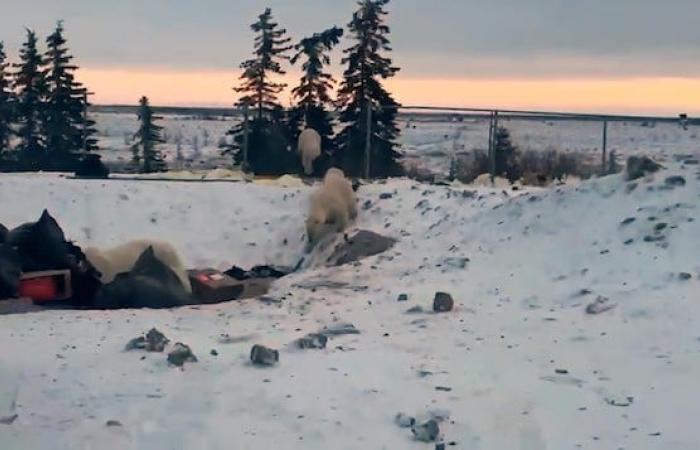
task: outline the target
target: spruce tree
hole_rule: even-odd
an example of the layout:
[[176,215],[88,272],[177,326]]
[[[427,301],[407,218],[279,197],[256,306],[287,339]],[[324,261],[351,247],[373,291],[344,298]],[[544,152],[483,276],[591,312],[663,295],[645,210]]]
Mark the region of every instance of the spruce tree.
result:
[[141,173],[148,173],[161,172],[166,170],[167,166],[157,145],[164,142],[162,138],[162,127],[155,124],[155,121],[161,117],[154,116],[147,97],[143,96],[140,100],[140,104],[138,112],[138,117],[140,124],[139,128],[134,137],[136,141],[132,148],[132,161]]
[[86,99],[87,90],[75,78],[76,65],[72,64],[73,57],[69,54],[63,34],[63,24],[59,21],[54,32],[46,40],[48,48],[45,59],[47,64],[46,79],[48,87],[48,98],[46,106],[45,122],[44,126],[48,154],[54,163],[63,168],[69,167],[74,164],[79,154],[86,146],[88,151],[96,148],[94,123],[87,118],[86,111],[87,106]]
[[507,128],[499,126],[496,130],[494,141],[495,161],[495,175],[507,178],[512,183],[521,177],[521,171],[518,166],[518,148],[512,142],[509,130]]
[[27,39],[20,51],[20,62],[14,65],[17,70],[15,74],[15,89],[17,97],[17,121],[18,125],[17,134],[19,141],[18,147],[20,159],[27,168],[36,169],[42,168],[45,163],[45,139],[42,134],[45,116],[45,104],[47,96],[47,87],[45,74],[42,68],[44,62],[42,56],[38,50],[36,34],[32,30],[26,29]]
[[291,111],[289,124],[292,140],[295,142],[303,127],[315,129],[321,136],[323,149],[327,152],[333,150],[333,122],[329,110],[335,105],[329,91],[333,89],[335,81],[330,73],[324,72],[324,65],[330,64],[331,60],[328,54],[339,41],[343,34],[343,29],[334,27],[303,39],[294,47],[297,52],[291,59],[291,64],[296,64],[299,59],[303,57],[304,61],[302,65],[303,75],[298,86],[293,89],[292,93],[295,104]]
[[10,141],[13,133],[12,128],[12,124],[14,117],[15,102],[8,70],[9,65],[6,61],[6,54],[4,50],[4,44],[0,40],[0,159],[10,150]]
[[[273,21],[271,10],[267,8],[258,18],[257,22],[250,26],[255,34],[253,58],[243,62],[240,66],[243,70],[241,77],[242,83],[233,90],[241,94],[236,106],[252,108],[253,117],[248,123],[248,166],[243,169],[262,174],[278,174],[290,171],[296,163],[293,152],[288,151],[289,137],[285,116],[277,96],[287,85],[271,81],[272,76],[285,74],[281,63],[289,59],[286,53],[292,48],[289,44],[291,39],[286,36],[286,31]],[[245,123],[239,123],[226,133],[233,138],[231,143],[225,147],[224,152],[233,154],[235,164],[241,164],[245,161],[243,151],[245,128]]]
[[241,86],[234,88],[236,92],[243,94],[238,101],[238,106],[246,105],[255,107],[256,119],[263,119],[264,114],[281,107],[278,100],[277,96],[287,85],[283,83],[276,83],[270,80],[270,75],[282,75],[286,74],[280,63],[289,59],[286,53],[293,47],[289,44],[291,38],[286,37],[286,29],[278,28],[279,24],[273,21],[271,9],[267,8],[258,18],[257,22],[251,25],[251,29],[257,34],[254,44],[254,57],[243,62],[240,67],[244,70],[240,78],[243,82]]
[[396,140],[400,131],[396,124],[396,117],[399,105],[392,96],[382,85],[382,80],[392,77],[400,70],[393,66],[391,59],[382,54],[391,51],[388,35],[391,29],[385,24],[386,12],[384,8],[390,0],[359,0],[359,7],[348,26],[351,38],[356,42],[349,48],[344,50],[345,56],[341,62],[348,65],[338,93],[338,102],[341,109],[340,122],[344,126],[336,139],[339,148],[341,165],[347,174],[354,176],[364,176],[366,163],[365,152],[368,108],[371,108],[371,120],[370,177],[378,177],[397,175],[401,173],[401,167],[398,161],[400,155],[395,149],[397,145]]

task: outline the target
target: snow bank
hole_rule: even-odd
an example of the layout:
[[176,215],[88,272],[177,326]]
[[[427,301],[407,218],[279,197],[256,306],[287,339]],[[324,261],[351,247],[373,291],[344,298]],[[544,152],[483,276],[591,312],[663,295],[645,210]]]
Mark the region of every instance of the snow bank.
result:
[[[398,412],[420,417],[449,416],[440,426],[446,440],[471,449],[697,449],[699,443],[694,419],[700,415],[700,395],[695,387],[700,369],[697,295],[700,272],[699,184],[695,169],[669,164],[669,169],[635,185],[613,176],[574,185],[508,193],[499,189],[434,186],[399,180],[361,187],[359,227],[399,239],[394,249],[351,266],[315,269],[278,280],[268,297],[280,303],[253,300],[169,311],[51,312],[0,318],[0,363],[7,392],[17,392],[13,412],[19,415],[11,426],[0,425],[2,448],[171,448],[426,449],[392,421]],[[3,175],[0,186],[1,221],[10,226],[33,218],[47,206],[72,236],[102,246],[148,234],[181,242],[188,264],[221,266],[233,261],[243,264],[293,261],[303,246],[303,216],[310,189],[249,184],[98,182]],[[167,367],[163,354],[138,355],[121,351],[127,340],[153,327],[190,346],[200,360],[180,370]],[[362,334],[333,337],[325,350],[296,351],[289,343],[328,324],[352,322]],[[257,370],[246,363],[250,347],[257,342],[280,350],[279,366]],[[406,314],[412,306],[428,308],[437,290],[450,292],[457,301],[454,312]],[[586,306],[600,297],[616,306],[600,315],[585,314]],[[666,186],[669,175],[683,175],[685,186]],[[108,420],[117,420],[122,426],[105,427]],[[409,301],[396,301],[404,293]]]

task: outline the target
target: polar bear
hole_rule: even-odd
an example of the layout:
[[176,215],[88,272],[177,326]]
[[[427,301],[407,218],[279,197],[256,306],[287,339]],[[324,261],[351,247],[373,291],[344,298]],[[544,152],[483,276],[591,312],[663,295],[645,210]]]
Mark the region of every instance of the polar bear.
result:
[[313,172],[313,162],[321,155],[322,147],[322,139],[318,132],[310,128],[306,128],[300,133],[298,140],[298,151],[302,160],[302,164],[306,175],[311,175]]
[[339,233],[345,230],[357,217],[357,200],[351,184],[345,177],[342,171],[338,169],[329,169],[322,184],[311,196],[311,202],[308,216],[306,220],[306,228],[308,239],[309,249],[330,233]]
[[83,251],[91,263],[101,274],[101,280],[103,284],[111,283],[118,274],[130,271],[138,259],[148,248],[152,247],[156,257],[174,271],[188,293],[191,293],[191,285],[187,273],[175,247],[169,242],[146,239],[139,239],[108,249],[100,249],[96,247],[86,247]]
[[325,174],[323,183],[325,188],[338,192],[342,197],[345,204],[348,209],[349,217],[353,222],[357,217],[357,198],[351,182],[345,176],[344,172],[337,168],[330,168]]

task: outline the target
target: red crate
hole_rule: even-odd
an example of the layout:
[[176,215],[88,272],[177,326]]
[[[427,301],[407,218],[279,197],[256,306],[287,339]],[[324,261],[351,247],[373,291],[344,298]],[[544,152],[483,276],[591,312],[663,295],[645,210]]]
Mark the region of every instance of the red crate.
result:
[[48,271],[24,273],[21,278],[19,288],[19,292],[20,296],[30,298],[36,303],[41,303],[66,300],[72,296],[71,277],[69,270],[57,270],[53,271]]

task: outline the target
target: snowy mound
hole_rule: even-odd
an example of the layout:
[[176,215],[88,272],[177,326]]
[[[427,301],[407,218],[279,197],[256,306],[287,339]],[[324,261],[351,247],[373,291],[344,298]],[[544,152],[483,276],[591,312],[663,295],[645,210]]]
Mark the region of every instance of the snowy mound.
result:
[[[700,413],[700,395],[695,387],[700,369],[697,292],[700,280],[698,205],[699,182],[695,167],[670,165],[652,178],[630,183],[618,175],[557,188],[517,190],[424,185],[403,179],[361,187],[359,227],[396,239],[394,248],[352,265],[308,269],[277,281],[265,302],[253,300],[169,311],[55,312],[0,317],[2,389],[0,418],[17,415],[11,425],[0,425],[0,441],[12,448],[272,448],[429,449],[393,422],[398,412],[419,418],[438,417],[441,435],[456,448],[495,449],[557,449],[564,448],[697,449],[694,420]],[[303,251],[303,222],[310,189],[251,184],[92,182],[25,176],[0,177],[0,204],[6,205],[0,221],[11,227],[48,206],[71,236],[104,244],[150,234],[181,243],[189,265],[293,264]],[[154,327],[190,347],[200,361],[179,369],[168,367],[163,354],[135,354],[121,351],[130,338]],[[298,350],[291,344],[300,337],[338,323],[352,323],[360,334],[332,336],[324,350]],[[279,349],[279,364],[263,370],[246,363],[253,343]],[[454,311],[434,315],[430,309],[435,291],[448,291],[455,299]]]

